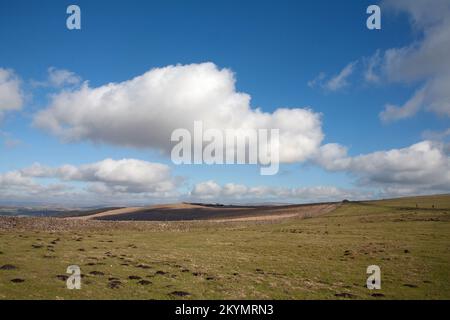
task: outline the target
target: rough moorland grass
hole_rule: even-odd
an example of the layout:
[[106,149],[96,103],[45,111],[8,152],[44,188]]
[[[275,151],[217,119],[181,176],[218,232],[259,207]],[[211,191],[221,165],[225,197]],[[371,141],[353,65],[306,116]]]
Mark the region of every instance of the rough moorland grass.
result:
[[[439,197],[344,204],[325,216],[303,220],[291,219],[263,223],[247,222],[231,223],[193,222],[182,228],[179,223],[154,224],[155,228],[133,230],[125,227],[112,230],[83,230],[54,232],[12,229],[0,231],[0,266],[11,265],[17,269],[0,270],[0,299],[232,299],[335,299],[345,293],[344,297],[358,299],[450,299],[450,196]],[[81,290],[68,290],[64,281],[56,276],[65,274],[67,265],[79,265],[84,276]],[[382,274],[382,290],[377,290],[378,297],[365,287],[367,265],[380,265]],[[21,278],[25,282],[11,282]]]

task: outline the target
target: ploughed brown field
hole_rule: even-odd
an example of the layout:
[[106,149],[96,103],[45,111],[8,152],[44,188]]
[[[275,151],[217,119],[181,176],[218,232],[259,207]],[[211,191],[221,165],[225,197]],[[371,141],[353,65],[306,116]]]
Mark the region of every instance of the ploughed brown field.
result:
[[233,220],[237,221],[268,220],[297,217],[298,218],[308,218],[313,217],[330,212],[336,208],[338,204],[334,203],[328,203],[297,205],[269,206],[232,206],[204,204],[180,203],[179,204],[159,205],[145,207],[133,207],[116,209],[88,215],[67,218],[69,219],[123,221],[179,221],[202,220]]

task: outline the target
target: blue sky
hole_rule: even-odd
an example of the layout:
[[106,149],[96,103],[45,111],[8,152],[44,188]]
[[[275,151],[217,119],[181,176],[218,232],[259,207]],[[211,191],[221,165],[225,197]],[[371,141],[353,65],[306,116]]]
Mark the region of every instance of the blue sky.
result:
[[[443,67],[430,66],[421,71],[432,59],[432,54],[421,54],[429,47],[427,43],[448,31],[449,23],[444,14],[448,8],[443,1],[435,0],[440,11],[433,19],[416,13],[427,9],[425,5],[386,1],[382,4],[382,30],[366,29],[366,8],[376,1],[38,1],[12,1],[0,0],[0,70],[8,70],[9,79],[17,79],[23,100],[19,108],[2,112],[0,95],[0,141],[0,182],[0,202],[76,202],[89,192],[89,203],[107,203],[111,198],[124,203],[162,202],[193,198],[232,202],[303,202],[347,197],[362,198],[450,191],[450,178],[432,183],[437,173],[449,174],[448,142],[449,114],[447,99],[436,87],[448,78],[448,57],[441,62]],[[85,80],[92,89],[111,83],[122,83],[155,68],[163,68],[170,65],[199,65],[206,62],[212,62],[218,70],[227,69],[234,74],[236,91],[251,95],[250,107],[272,114],[279,108],[308,108],[321,116],[320,129],[324,135],[317,149],[305,159],[282,164],[280,173],[274,176],[261,176],[257,166],[186,165],[174,166],[169,158],[151,146],[144,148],[129,147],[109,141],[94,143],[92,136],[68,142],[52,132],[34,124],[36,115],[51,106],[53,97],[65,91],[77,91]],[[153,189],[142,192],[137,188],[119,192],[120,183],[89,178],[68,178],[54,173],[42,175],[26,174],[23,170],[37,163],[48,168],[58,168],[67,164],[78,167],[108,159],[131,159],[164,164],[171,169],[169,180],[176,177],[172,186],[161,194]],[[48,80],[50,68],[69,71],[80,80],[75,84],[50,85]],[[75,3],[81,8],[82,30],[67,30],[65,8]],[[321,147],[331,143],[346,149],[345,164],[325,157]],[[331,90],[327,83],[353,62],[351,73],[342,80],[342,87]],[[227,196],[223,190],[226,183],[245,186],[246,196]],[[379,117],[388,104],[396,105],[397,111],[386,121]],[[423,87],[425,92],[417,107],[404,106]],[[99,195],[87,190],[92,183],[112,188]],[[374,61],[377,81],[368,81],[366,77],[370,61]],[[30,189],[5,177],[15,172]],[[59,193],[45,197],[51,184],[60,185]],[[448,40],[429,50],[448,52]],[[417,167],[403,168],[399,165],[409,156]],[[412,75],[406,72],[397,79],[395,70],[421,69]],[[424,143],[421,148],[406,149],[418,143]],[[268,188],[260,194],[253,188]],[[394,58],[389,60],[389,52],[394,52]]]

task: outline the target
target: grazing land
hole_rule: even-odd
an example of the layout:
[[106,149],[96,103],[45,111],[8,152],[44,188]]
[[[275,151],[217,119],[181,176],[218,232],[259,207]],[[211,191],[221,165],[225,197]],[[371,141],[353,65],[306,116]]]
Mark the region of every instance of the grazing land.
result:
[[[68,218],[0,217],[0,299],[341,299],[450,299],[450,195],[374,201],[302,206],[220,208],[195,204],[183,204],[178,212],[172,207],[164,211],[159,207],[134,209],[129,212],[96,212],[91,216]],[[83,274],[81,290],[67,290],[65,281],[67,277],[66,270],[69,265],[79,265]],[[381,267],[382,289],[370,291],[366,287],[366,267],[374,264]],[[166,220],[191,220],[187,221],[131,221],[136,220],[155,220],[166,211]]]

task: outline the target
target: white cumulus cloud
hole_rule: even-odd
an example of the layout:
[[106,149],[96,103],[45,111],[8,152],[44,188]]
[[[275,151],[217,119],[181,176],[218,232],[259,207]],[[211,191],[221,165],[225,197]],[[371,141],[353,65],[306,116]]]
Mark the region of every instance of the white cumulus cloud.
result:
[[347,149],[337,144],[328,144],[321,147],[316,159],[317,163],[326,169],[332,171],[346,171],[356,176],[361,184],[374,187],[380,187],[392,190],[396,188],[401,189],[415,190],[416,193],[431,192],[450,192],[450,156],[448,153],[448,148],[443,142],[423,141],[405,148],[380,151],[353,157],[347,156]]
[[50,199],[56,199],[61,203],[65,203],[69,198],[82,204],[89,200],[93,203],[122,201],[126,203],[140,200],[144,203],[148,203],[152,199],[163,199],[175,196],[177,187],[182,183],[182,178],[173,176],[170,169],[167,165],[134,159],[124,159],[120,160],[106,159],[98,162],[76,166],[72,165],[64,165],[57,167],[45,166],[37,163],[29,167],[0,174],[0,200],[25,199],[32,201],[46,201]]
[[192,132],[194,121],[199,120],[203,121],[204,129],[280,129],[280,161],[285,162],[305,161],[316,152],[323,138],[320,115],[307,108],[278,108],[272,114],[250,107],[250,95],[236,91],[234,74],[228,69],[219,69],[213,62],[187,65],[177,65],[153,69],[128,81],[107,84],[92,89],[86,82],[78,89],[64,91],[53,96],[50,105],[35,116],[34,124],[66,140],[89,140],[94,142],[136,147],[158,149],[168,154],[173,146],[170,141],[171,133],[178,128],[185,128]]
[[44,178],[56,178],[65,181],[77,181],[95,183],[99,183],[107,187],[112,191],[117,191],[129,193],[153,192],[155,193],[172,191],[175,187],[175,181],[171,174],[171,170],[167,165],[156,163],[152,163],[140,160],[132,159],[112,160],[114,159],[107,159],[94,163],[77,166],[69,165],[65,165],[58,167],[49,167],[35,164],[30,167],[18,171],[23,177]]

